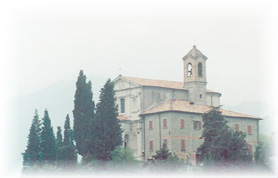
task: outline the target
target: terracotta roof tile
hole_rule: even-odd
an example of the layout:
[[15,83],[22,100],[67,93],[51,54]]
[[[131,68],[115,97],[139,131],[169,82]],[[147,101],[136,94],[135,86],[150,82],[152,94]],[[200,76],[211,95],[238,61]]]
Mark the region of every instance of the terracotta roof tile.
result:
[[[122,76],[122,78],[138,85],[145,86],[149,86],[165,88],[177,89],[182,90],[187,90],[182,86],[184,85],[183,82],[170,81],[160,80],[146,79],[142,78],[138,78],[132,77]],[[217,92],[207,89],[207,92],[213,93],[217,93]]]
[[124,115],[120,115],[116,117],[120,120],[129,120],[128,117],[122,116]]
[[[150,114],[168,111],[186,112],[191,113],[197,113],[201,114],[209,111],[211,108],[210,106],[202,105],[195,105],[197,104],[191,105],[188,101],[182,100],[168,100],[168,101],[153,107],[148,110],[144,111],[141,115],[145,115]],[[256,119],[261,119],[261,118],[244,114],[239,113],[227,110],[221,109],[220,110],[224,116],[237,117],[249,118]]]

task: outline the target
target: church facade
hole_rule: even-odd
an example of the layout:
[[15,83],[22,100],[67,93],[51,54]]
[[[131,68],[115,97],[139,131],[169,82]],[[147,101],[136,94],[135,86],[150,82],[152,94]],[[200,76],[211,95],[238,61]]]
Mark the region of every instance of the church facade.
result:
[[[118,118],[121,122],[123,133],[124,146],[132,149],[135,155],[138,160],[147,160],[152,158],[164,143],[169,150],[174,153],[182,159],[190,159],[193,165],[198,164],[198,159],[197,148],[204,142],[200,138],[202,134],[202,114],[210,110],[212,106],[215,107],[220,107],[220,101],[221,93],[210,90],[206,88],[207,83],[206,76],[206,65],[207,57],[200,52],[194,45],[193,48],[183,57],[184,69],[184,81],[180,82],[157,80],[129,77],[120,75],[113,81],[117,103],[119,107],[119,114]],[[253,153],[258,142],[259,126],[259,122],[260,118],[227,110],[220,109],[224,117],[228,122],[229,127],[236,130],[242,131],[247,133],[246,141],[249,145],[250,152]]]

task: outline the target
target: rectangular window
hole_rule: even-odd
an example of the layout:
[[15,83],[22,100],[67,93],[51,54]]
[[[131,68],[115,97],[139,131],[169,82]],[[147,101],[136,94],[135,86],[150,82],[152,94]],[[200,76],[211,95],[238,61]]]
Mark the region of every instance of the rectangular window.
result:
[[149,129],[153,129],[152,125],[152,121],[149,121]]
[[238,131],[239,131],[239,124],[235,124],[235,130]]
[[165,145],[166,150],[167,148],[167,139],[164,139],[163,141]]
[[153,141],[149,141],[149,145],[150,151],[153,151]]
[[167,119],[163,119],[163,128],[167,128]]
[[181,151],[185,151],[185,140],[183,139],[181,139]]
[[201,128],[201,121],[193,121],[193,128],[197,130],[200,130]]
[[181,119],[181,128],[185,128],[185,126],[184,119]]
[[125,99],[120,99],[121,113],[125,113]]
[[252,133],[252,126],[250,125],[248,125],[248,129],[246,130],[248,130],[248,134],[251,135]]
[[252,145],[248,145],[249,151],[251,156],[253,154]]

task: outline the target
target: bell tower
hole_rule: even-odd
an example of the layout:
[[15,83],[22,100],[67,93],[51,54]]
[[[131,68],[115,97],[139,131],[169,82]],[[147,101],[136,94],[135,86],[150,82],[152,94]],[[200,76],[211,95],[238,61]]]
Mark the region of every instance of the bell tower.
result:
[[206,76],[206,63],[207,57],[200,52],[196,47],[194,44],[193,49],[192,49],[182,58],[184,63],[184,88],[188,90],[189,92],[189,101],[201,105],[206,105],[206,83],[207,85]]

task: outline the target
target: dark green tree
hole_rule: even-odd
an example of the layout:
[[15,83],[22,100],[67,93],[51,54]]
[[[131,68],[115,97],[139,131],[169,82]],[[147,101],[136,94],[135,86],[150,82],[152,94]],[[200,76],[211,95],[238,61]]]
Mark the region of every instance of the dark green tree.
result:
[[62,133],[61,134],[62,131],[60,126],[58,126],[57,129],[56,140],[56,144],[57,148],[63,146],[63,142]]
[[249,153],[248,145],[245,140],[246,136],[246,133],[236,131],[236,132],[233,131],[228,127],[227,122],[222,115],[220,110],[216,108],[212,108],[209,112],[203,114],[203,127],[204,129],[201,138],[205,139],[204,140],[203,144],[199,147],[197,151],[200,155],[200,158],[205,161],[207,160],[210,162],[207,164],[212,164],[212,161],[216,163],[220,163],[226,162],[235,163],[241,161],[250,161],[251,157]]
[[65,146],[67,146],[71,144],[73,145],[73,141],[72,132],[70,124],[70,119],[68,114],[67,113],[66,119],[64,125],[64,142],[63,142]]
[[74,108],[73,112],[74,120],[74,124],[73,128],[74,132],[74,137],[76,144],[76,148],[79,154],[83,156],[88,154],[90,147],[89,148],[91,138],[90,127],[91,120],[93,120],[94,116],[94,103],[92,100],[93,95],[91,89],[91,82],[86,83],[86,76],[84,75],[82,69],[79,74],[78,79],[76,83],[76,89],[74,103]]
[[153,165],[152,164],[152,169],[156,170],[157,169],[160,171],[164,171],[168,172],[177,171],[178,169],[182,169],[185,164],[184,164],[182,160],[179,159],[176,155],[172,153],[167,149],[165,144],[163,144],[162,148],[156,151],[156,155],[153,156],[153,157],[155,161]]
[[30,130],[28,137],[27,149],[26,149],[24,153],[22,153],[23,157],[23,165],[28,167],[33,166],[40,161],[40,143],[41,125],[39,117],[37,110],[35,110],[35,113]]
[[122,136],[121,138],[122,131],[120,127],[120,123],[117,118],[118,114],[118,110],[117,106],[115,102],[116,101],[114,88],[114,84],[109,79],[101,90],[99,101],[97,105],[95,118],[91,128],[92,132],[92,154],[96,159],[106,161],[112,158],[111,157],[110,154],[117,146],[122,144]]
[[167,149],[165,144],[163,144],[163,146],[160,150],[156,151],[156,155],[155,155],[152,157],[156,160],[167,160],[168,156],[171,155],[171,152]]
[[67,168],[71,168],[76,165],[77,161],[77,154],[75,146],[73,142],[73,131],[71,130],[70,123],[69,115],[67,115],[66,118],[64,126],[64,137],[63,146],[62,146],[57,149],[57,153],[58,167],[60,167],[64,169]]
[[114,169],[114,170],[118,170],[122,172],[123,171],[133,170],[139,168],[140,168],[139,163],[139,162],[134,156],[134,155],[133,151],[129,148],[128,147],[124,148],[123,146],[117,146],[111,153],[111,158],[112,160],[108,163],[108,167]]
[[44,163],[47,163],[54,164],[56,157],[56,144],[55,137],[52,126],[51,125],[51,121],[47,110],[45,110],[44,115],[43,121],[43,125],[41,135],[41,158]]

